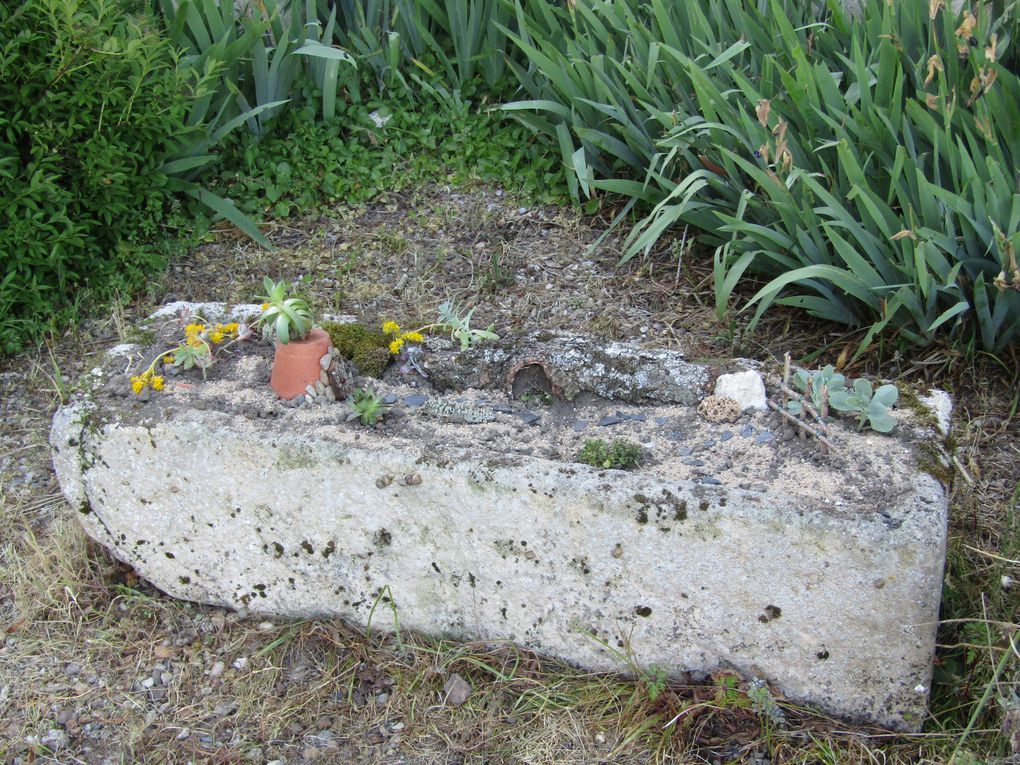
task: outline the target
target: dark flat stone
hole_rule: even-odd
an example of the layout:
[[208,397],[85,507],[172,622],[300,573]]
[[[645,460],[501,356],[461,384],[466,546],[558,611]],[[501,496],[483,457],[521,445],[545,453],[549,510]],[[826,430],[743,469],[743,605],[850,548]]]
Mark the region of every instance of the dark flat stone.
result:
[[624,415],[627,420],[638,422],[645,422],[647,419],[646,415],[641,413],[631,414]]
[[720,442],[725,442],[729,440],[733,437],[733,433],[727,429],[720,434]]
[[514,411],[512,407],[504,404],[495,404],[490,408],[495,412],[507,414],[513,414]]
[[600,420],[597,424],[600,426],[609,426],[617,424],[625,420],[621,417],[613,415],[607,415]]
[[573,432],[580,432],[586,429],[589,424],[588,420],[579,420],[574,422],[573,427]]
[[393,404],[398,400],[398,396],[393,393],[389,393],[383,398],[383,403],[388,405]]
[[534,423],[540,419],[540,415],[529,411],[525,411],[518,414],[519,419],[525,424],[529,425]]
[[773,434],[769,431],[764,431],[758,435],[755,439],[755,443],[766,443],[774,440],[775,438]]
[[708,439],[702,443],[702,448],[707,449],[711,449],[716,445],[716,441],[713,439]]
[[668,417],[656,417],[654,421],[656,425],[662,426],[666,425],[668,421]]
[[703,460],[691,458],[682,460],[683,464],[690,466],[694,466],[698,467],[703,466],[706,464]]
[[694,454],[694,450],[689,447],[682,447],[678,449],[678,454],[682,457],[689,457]]
[[403,404],[410,407],[416,407],[425,404],[428,400],[428,396],[420,394],[414,394],[408,396],[403,399]]
[[721,481],[711,476],[701,476],[697,481],[701,483],[707,485],[722,485]]
[[750,437],[754,432],[754,428],[751,424],[747,424],[741,428],[740,433],[741,437]]

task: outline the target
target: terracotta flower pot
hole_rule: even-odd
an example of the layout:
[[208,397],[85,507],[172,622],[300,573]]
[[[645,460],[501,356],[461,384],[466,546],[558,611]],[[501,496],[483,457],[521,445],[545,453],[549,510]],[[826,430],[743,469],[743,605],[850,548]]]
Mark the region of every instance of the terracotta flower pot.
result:
[[289,400],[305,393],[308,385],[314,386],[319,379],[321,371],[320,361],[328,352],[330,345],[329,335],[323,329],[313,328],[305,339],[293,340],[286,344],[277,343],[270,384],[272,388],[281,398]]

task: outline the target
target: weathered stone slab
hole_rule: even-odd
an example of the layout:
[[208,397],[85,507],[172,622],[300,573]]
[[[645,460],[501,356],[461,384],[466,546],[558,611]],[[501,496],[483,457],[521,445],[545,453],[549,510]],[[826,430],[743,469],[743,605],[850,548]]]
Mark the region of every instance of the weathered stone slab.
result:
[[[213,408],[197,383],[171,384],[148,404],[106,395],[100,368],[97,389],[56,413],[51,438],[60,485],[89,533],[167,593],[181,598],[282,616],[336,616],[382,628],[394,625],[471,640],[505,640],[597,670],[628,670],[623,653],[638,665],[705,672],[724,667],[768,680],[784,695],[839,715],[909,730],[919,728],[927,702],[945,551],[947,499],[937,480],[917,469],[916,444],[909,439],[835,431],[837,446],[865,454],[854,474],[831,474],[836,463],[804,464],[787,474],[765,414],[750,415],[710,442],[702,437],[683,461],[667,462],[666,450],[677,446],[653,428],[695,427],[674,408],[622,412],[617,428],[643,428],[646,449],[664,456],[641,471],[605,470],[513,451],[504,434],[538,432],[496,408],[497,422],[441,428],[418,406],[404,416],[422,418],[428,427],[378,434],[346,422],[344,406],[283,410],[268,418]],[[211,384],[217,401],[254,394],[221,380]],[[464,434],[501,433],[482,444]],[[904,420],[903,433],[921,434]]]

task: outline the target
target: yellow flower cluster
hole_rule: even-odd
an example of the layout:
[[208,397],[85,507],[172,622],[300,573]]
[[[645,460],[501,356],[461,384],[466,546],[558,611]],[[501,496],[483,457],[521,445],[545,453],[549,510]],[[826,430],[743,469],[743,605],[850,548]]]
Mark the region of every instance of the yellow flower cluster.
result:
[[206,325],[202,324],[190,323],[185,328],[185,340],[186,344],[192,347],[198,347],[204,344],[204,341],[201,337],[202,333],[206,331]]
[[221,324],[217,323],[211,327],[204,324],[191,323],[185,327],[185,341],[188,346],[198,347],[206,343],[202,337],[203,333],[207,333],[208,341],[214,344],[220,344],[224,339],[237,337],[239,324],[235,323]]
[[164,386],[164,377],[155,374],[151,367],[141,375],[131,377],[130,379],[132,390],[135,394],[139,394],[147,387],[151,386],[153,390],[158,391],[163,390]]
[[415,343],[421,343],[425,339],[421,332],[415,331],[401,333],[399,324],[393,321],[388,321],[384,323],[382,328],[384,333],[392,337],[389,346],[389,350],[391,354],[395,355],[399,353],[406,342]]

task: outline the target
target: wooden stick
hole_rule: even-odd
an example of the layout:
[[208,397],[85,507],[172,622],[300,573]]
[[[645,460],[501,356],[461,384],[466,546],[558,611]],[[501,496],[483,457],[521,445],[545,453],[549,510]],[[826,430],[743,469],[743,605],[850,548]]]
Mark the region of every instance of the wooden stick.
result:
[[766,401],[771,409],[777,412],[783,417],[799,428],[818,439],[821,443],[833,451],[837,451],[835,445],[821,433],[811,426],[791,414],[786,410],[771,400]]

